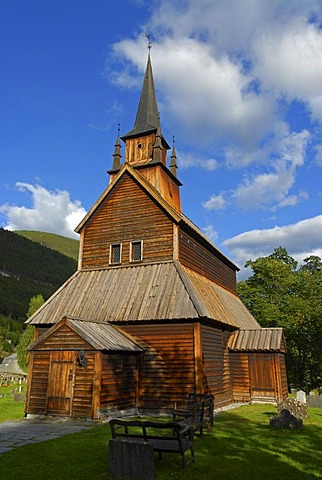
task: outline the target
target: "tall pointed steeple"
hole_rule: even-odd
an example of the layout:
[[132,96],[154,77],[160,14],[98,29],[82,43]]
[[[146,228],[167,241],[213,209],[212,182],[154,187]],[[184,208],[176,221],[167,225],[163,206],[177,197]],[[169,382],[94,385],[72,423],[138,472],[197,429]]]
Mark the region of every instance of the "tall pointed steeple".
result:
[[[125,154],[124,165],[129,165],[140,173],[159,193],[170,204],[179,212],[181,212],[179,188],[181,184],[177,177],[176,170],[177,170],[175,149],[171,158],[172,164],[170,168],[167,167],[167,151],[170,147],[164,138],[162,133],[153,76],[150,53],[151,45],[149,36],[148,35],[149,43],[148,47],[149,51],[146,69],[139,102],[134,127],[120,139],[125,143]],[[110,182],[113,182],[115,177],[122,168],[120,144],[118,136],[113,156],[113,169],[108,172],[110,175]]]
[[134,136],[138,136],[154,132],[157,128],[159,115],[154,83],[152,68],[151,64],[150,53],[149,54],[142,89],[135,121],[134,128],[126,134],[122,136],[122,141]]

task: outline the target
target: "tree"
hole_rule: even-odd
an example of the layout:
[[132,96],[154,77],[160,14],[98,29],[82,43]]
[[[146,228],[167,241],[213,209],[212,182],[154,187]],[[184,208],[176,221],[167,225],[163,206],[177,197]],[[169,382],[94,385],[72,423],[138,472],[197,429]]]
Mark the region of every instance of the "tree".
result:
[[[29,354],[27,349],[34,339],[34,328],[32,325],[28,325],[26,329],[20,337],[20,341],[17,347],[17,357],[18,363],[21,368],[26,371],[28,366]],[[28,318],[36,312],[44,302],[42,295],[38,295],[31,298],[29,304],[27,315]]]
[[322,355],[321,351],[322,337],[322,263],[319,257],[312,256],[305,259],[301,267],[297,269],[297,263],[287,252],[286,248],[280,247],[267,257],[261,257],[254,261],[250,260],[245,264],[253,269],[253,274],[245,281],[239,282],[238,289],[241,299],[263,327],[283,327],[287,346],[287,363],[289,379],[289,383],[297,387],[303,388],[307,391],[319,387],[322,383]]

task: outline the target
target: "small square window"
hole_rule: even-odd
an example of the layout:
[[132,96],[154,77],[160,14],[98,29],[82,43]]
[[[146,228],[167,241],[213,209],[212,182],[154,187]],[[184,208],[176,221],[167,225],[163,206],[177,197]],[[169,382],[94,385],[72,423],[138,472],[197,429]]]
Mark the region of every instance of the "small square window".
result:
[[131,242],[131,261],[134,262],[138,262],[142,260],[142,249],[143,243],[140,239],[140,241],[135,241]]
[[110,245],[110,264],[114,264],[121,263],[121,244],[114,244]]

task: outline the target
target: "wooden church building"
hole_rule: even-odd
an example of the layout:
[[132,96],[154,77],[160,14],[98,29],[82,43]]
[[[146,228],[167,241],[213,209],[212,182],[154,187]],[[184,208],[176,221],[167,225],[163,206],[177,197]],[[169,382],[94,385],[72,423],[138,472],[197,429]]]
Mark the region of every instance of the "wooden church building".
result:
[[[183,402],[190,392],[214,394],[216,408],[238,401],[278,401],[288,396],[285,361],[285,346],[282,328],[262,329],[237,296],[236,273],[238,269],[181,211],[176,152],[173,146],[168,167],[167,152],[170,148],[161,131],[151,63],[149,54],[134,128],[116,141],[109,185],[76,229],[80,236],[79,268],[27,322],[36,327],[35,340],[30,346],[29,377],[25,410],[27,414],[99,418],[112,412],[151,412],[172,410],[176,402]],[[124,162],[122,158],[121,139],[125,145]]]

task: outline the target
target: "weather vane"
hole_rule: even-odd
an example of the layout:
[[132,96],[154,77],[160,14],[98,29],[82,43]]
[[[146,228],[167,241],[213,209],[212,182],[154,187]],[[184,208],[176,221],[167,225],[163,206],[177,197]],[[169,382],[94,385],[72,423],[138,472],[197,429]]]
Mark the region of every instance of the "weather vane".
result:
[[149,51],[149,54],[152,47],[151,39],[151,35],[147,33],[146,32],[145,36],[148,40],[148,45],[147,47]]

